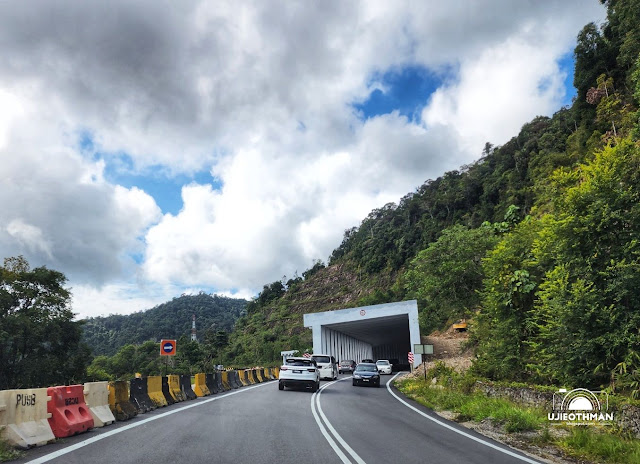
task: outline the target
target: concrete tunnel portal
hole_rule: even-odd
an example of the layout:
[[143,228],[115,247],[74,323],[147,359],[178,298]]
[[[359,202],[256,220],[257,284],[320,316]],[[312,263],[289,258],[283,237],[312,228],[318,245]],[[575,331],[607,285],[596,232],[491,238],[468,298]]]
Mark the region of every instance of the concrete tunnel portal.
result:
[[[420,343],[417,303],[415,299],[396,303],[392,303],[304,314],[304,326],[313,329],[313,352],[332,355],[338,360],[354,360],[359,363],[364,359],[398,359],[400,364],[408,365],[408,353],[413,350],[413,346]],[[414,367],[420,363],[420,356],[414,356]]]

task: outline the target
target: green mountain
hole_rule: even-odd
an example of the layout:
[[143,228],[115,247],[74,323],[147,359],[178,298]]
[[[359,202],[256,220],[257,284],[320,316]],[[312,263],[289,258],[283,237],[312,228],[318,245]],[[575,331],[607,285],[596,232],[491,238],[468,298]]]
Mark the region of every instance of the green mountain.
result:
[[543,382],[564,382],[585,387],[603,385],[615,378],[618,386],[640,384],[630,373],[640,371],[640,168],[639,124],[640,76],[640,0],[605,2],[609,19],[600,27],[588,23],[576,38],[574,83],[578,94],[572,105],[561,109],[551,117],[538,117],[523,126],[519,133],[502,146],[485,145],[477,161],[424,184],[398,201],[372,211],[358,226],[345,231],[343,241],[332,253],[326,266],[320,261],[300,277],[265,285],[261,294],[247,305],[247,314],[238,320],[226,350],[226,360],[239,363],[274,362],[280,350],[311,347],[311,332],[302,326],[302,313],[418,298],[422,334],[426,334],[461,316],[473,316],[473,331],[478,359],[473,368],[489,378]]
[[112,315],[87,319],[83,321],[83,341],[87,343],[95,355],[113,355],[123,346],[129,344],[139,345],[148,340],[157,342],[161,339],[177,339],[184,335],[189,336],[191,332],[192,317],[195,313],[198,337],[202,340],[207,332],[231,331],[238,318],[245,314],[246,300],[201,293],[195,295],[183,295],[148,310],[128,315]]

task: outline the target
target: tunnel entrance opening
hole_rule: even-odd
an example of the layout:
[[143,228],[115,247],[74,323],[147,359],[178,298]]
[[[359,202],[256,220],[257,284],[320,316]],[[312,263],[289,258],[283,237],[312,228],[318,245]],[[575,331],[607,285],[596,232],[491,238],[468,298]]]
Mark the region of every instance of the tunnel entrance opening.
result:
[[[395,361],[396,366],[409,365],[408,356],[414,344],[420,344],[417,305],[416,300],[345,309],[304,315],[304,326],[313,329],[313,352],[332,355],[338,360],[353,360],[360,363],[363,359],[386,359]],[[415,367],[420,359],[414,359]]]

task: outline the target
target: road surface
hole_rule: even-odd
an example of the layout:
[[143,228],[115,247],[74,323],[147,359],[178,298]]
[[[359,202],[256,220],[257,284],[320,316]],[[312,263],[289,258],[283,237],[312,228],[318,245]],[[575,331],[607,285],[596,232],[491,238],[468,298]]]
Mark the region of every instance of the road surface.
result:
[[277,380],[162,408],[126,421],[30,450],[17,463],[148,463],[192,463],[205,462],[228,463],[316,463],[320,464],[343,463],[441,463],[476,464],[537,463],[534,459],[439,417],[427,409],[407,399],[390,385],[391,376],[384,376],[382,387],[352,387],[350,375],[341,375],[337,382],[322,382],[322,388],[317,392],[290,390],[278,391]]

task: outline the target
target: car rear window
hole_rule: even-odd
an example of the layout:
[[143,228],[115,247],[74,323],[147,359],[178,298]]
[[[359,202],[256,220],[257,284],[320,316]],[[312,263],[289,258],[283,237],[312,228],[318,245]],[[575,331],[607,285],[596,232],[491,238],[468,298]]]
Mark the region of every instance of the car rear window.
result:
[[345,365],[350,365],[354,363],[354,361],[350,360],[344,360],[343,362],[342,360],[340,364],[344,366]]
[[286,362],[287,365],[298,366],[309,366],[313,365],[312,361],[308,360],[297,360],[287,359]]
[[377,372],[376,366],[370,365],[359,365],[356,367],[356,371],[367,372]]
[[315,361],[319,363],[330,363],[330,357],[328,356],[314,356]]
[[389,362],[387,361],[377,361],[376,365],[389,365]]

